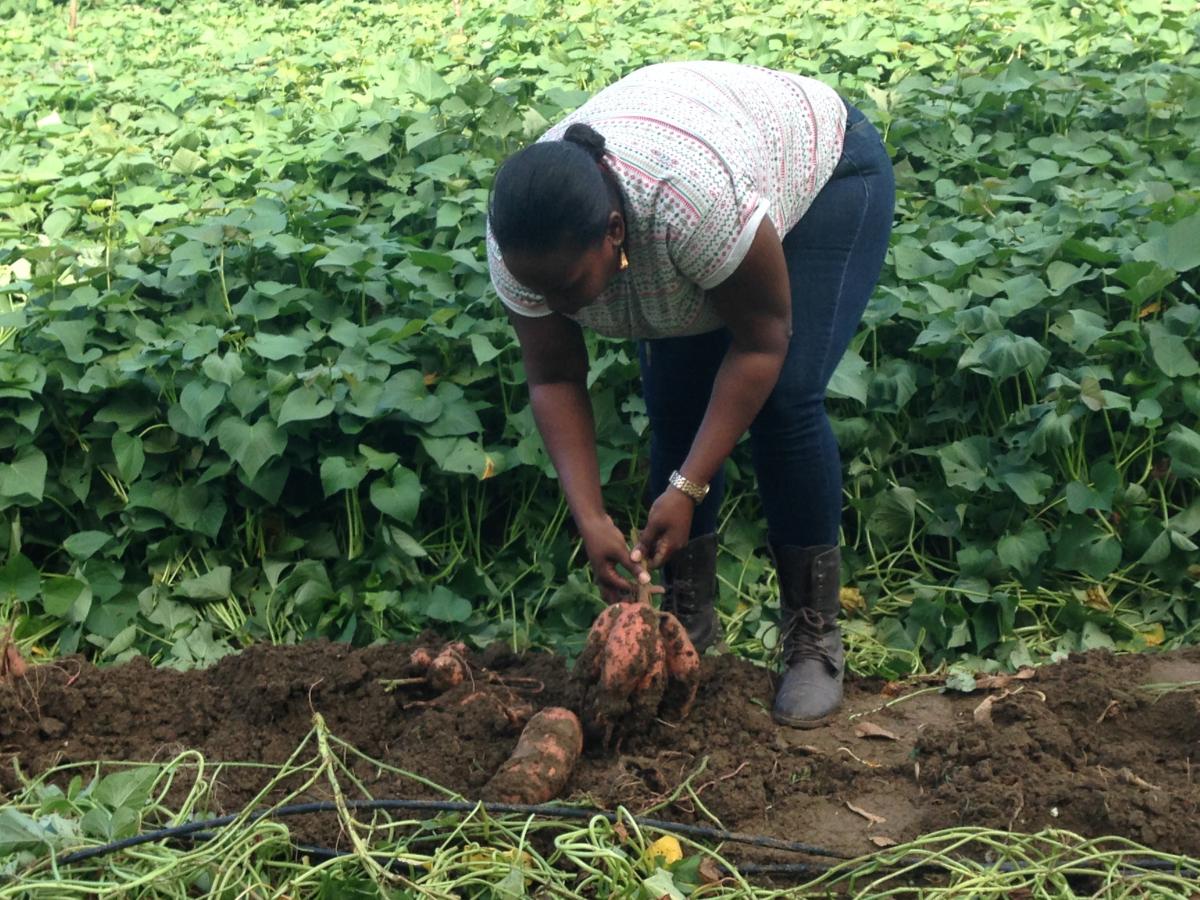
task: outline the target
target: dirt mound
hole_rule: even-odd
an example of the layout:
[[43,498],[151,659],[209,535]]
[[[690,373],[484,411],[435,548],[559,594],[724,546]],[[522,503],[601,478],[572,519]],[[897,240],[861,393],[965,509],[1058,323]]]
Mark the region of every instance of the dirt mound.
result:
[[[978,825],[1028,831],[1059,827],[1088,836],[1119,834],[1164,851],[1200,856],[1200,786],[1191,774],[1200,758],[1200,661],[1200,648],[1156,655],[1120,656],[1098,651],[1038,670],[1034,677],[970,695],[860,681],[847,683],[847,705],[831,725],[808,731],[781,728],[770,720],[770,673],[731,656],[706,656],[697,706],[684,724],[657,723],[626,739],[619,755],[584,755],[563,796],[610,810],[619,804],[638,812],[664,800],[687,778],[691,789],[656,816],[709,823],[705,810],[728,828],[818,844],[847,853],[867,852],[873,835],[902,841],[945,826]],[[357,649],[325,641],[296,646],[251,648],[206,670],[182,673],[153,668],[143,660],[103,670],[73,659],[31,669],[25,676],[0,686],[0,788],[15,790],[13,756],[27,775],[67,762],[103,759],[160,760],[192,747],[214,760],[283,762],[312,727],[312,713],[321,712],[333,733],[378,759],[474,798],[512,750],[520,730],[505,714],[506,691],[521,693],[537,707],[579,707],[582,693],[561,659],[547,655],[514,656],[499,646],[471,658],[479,677],[436,699],[430,689],[410,683],[388,693],[379,681],[412,676],[408,647],[394,645]],[[268,776],[238,769],[213,797],[213,815],[238,810],[260,790]],[[435,792],[411,779],[365,767],[358,774],[374,797],[437,797]],[[316,817],[292,822],[301,841],[336,841]],[[459,702],[482,689],[485,702]],[[1169,692],[1143,685],[1178,685]]]

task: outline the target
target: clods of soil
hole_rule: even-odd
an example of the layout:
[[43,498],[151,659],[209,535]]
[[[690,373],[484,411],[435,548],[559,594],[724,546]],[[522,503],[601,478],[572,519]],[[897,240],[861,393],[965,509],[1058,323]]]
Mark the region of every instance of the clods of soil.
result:
[[[703,658],[701,688],[690,716],[682,723],[659,720],[624,739],[619,755],[586,750],[560,796],[610,810],[621,804],[635,812],[659,803],[688,778],[698,799],[726,828],[811,843],[850,854],[869,852],[879,837],[902,841],[946,827],[982,826],[1028,832],[1057,827],[1088,836],[1121,835],[1162,851],[1200,856],[1200,689],[1200,648],[1137,657],[1092,652],[971,694],[850,679],[844,708],[829,725],[806,731],[777,726],[770,718],[771,673],[727,654]],[[505,709],[515,690],[537,710],[556,705],[578,710],[584,693],[560,658],[542,654],[515,656],[498,647],[469,657],[478,676],[440,696],[421,684],[386,690],[382,682],[411,675],[410,647],[395,645],[357,649],[326,641],[293,646],[256,646],[202,671],[157,670],[142,660],[104,669],[70,658],[0,683],[0,790],[15,791],[14,756],[27,776],[69,762],[105,759],[161,761],[191,747],[213,761],[284,762],[312,727],[314,711],[322,714],[333,733],[373,757],[475,798],[512,752],[521,729]],[[262,770],[236,769],[221,779],[210,814],[236,811],[252,800],[269,777]],[[434,798],[440,795],[410,779],[364,766],[358,775],[374,797]],[[300,842],[338,842],[316,816],[290,822]],[[687,793],[656,817],[710,824]],[[496,702],[458,702],[481,691],[496,693]]]

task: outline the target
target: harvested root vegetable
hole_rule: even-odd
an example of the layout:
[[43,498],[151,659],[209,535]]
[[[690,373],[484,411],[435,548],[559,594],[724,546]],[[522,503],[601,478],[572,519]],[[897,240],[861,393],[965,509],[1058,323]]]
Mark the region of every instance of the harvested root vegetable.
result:
[[565,787],[582,752],[583,734],[580,722],[574,713],[562,707],[550,707],[535,714],[523,730],[513,753],[485,786],[481,794],[484,800],[504,803],[539,804],[555,798]]
[[599,614],[589,631],[584,648],[576,663],[574,671],[577,677],[585,677],[591,681],[599,680],[601,674],[606,644],[614,624],[626,605],[618,603],[609,606]]
[[637,602],[615,604],[604,610],[593,625],[573,675],[586,683],[583,711],[583,725],[589,742],[599,741],[609,748],[620,735],[644,726],[657,716],[682,719],[689,714],[698,690],[700,675],[700,659],[685,630],[674,615],[657,611],[649,604],[651,587],[642,586]]
[[639,603],[623,604],[623,608],[613,624],[606,642],[601,672],[601,682],[604,691],[614,696],[626,698],[631,695],[654,663],[657,644],[656,612],[652,607]]
[[410,653],[410,665],[422,671],[426,671],[432,664],[435,655],[427,648],[419,647]]
[[0,638],[0,680],[11,680],[23,677],[27,674],[28,666],[26,661],[12,639],[12,628],[10,624]]
[[440,692],[446,691],[463,683],[469,675],[469,666],[465,658],[466,646],[460,642],[454,642],[446,646],[432,661],[428,669],[427,678],[431,687]]
[[425,685],[441,693],[449,690],[465,682],[471,674],[471,668],[466,656],[466,646],[461,642],[451,642],[435,653],[430,649],[422,647],[413,650],[409,658],[409,665],[421,674],[413,677],[383,680],[379,683],[388,691],[406,686]]
[[667,674],[667,684],[660,711],[666,717],[681,720],[687,717],[696,698],[700,680],[700,658],[683,626],[673,614],[663,611],[659,617],[659,630],[664,643],[664,651]]

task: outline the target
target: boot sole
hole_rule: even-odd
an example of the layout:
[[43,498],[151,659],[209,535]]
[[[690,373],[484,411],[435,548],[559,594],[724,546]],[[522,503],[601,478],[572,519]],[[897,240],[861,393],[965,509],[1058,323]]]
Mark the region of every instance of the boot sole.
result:
[[801,729],[814,729],[829,724],[836,716],[836,711],[816,719],[796,719],[777,715],[773,713],[771,718],[778,724]]

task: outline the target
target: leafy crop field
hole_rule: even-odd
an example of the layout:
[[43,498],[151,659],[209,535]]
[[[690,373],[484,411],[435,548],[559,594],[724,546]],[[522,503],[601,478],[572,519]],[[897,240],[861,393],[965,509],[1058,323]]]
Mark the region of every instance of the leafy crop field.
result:
[[[655,3],[193,3],[160,7],[85,3],[73,37],[58,6],[9,1],[0,83],[0,594],[23,647],[123,661],[135,653],[186,668],[254,641],[328,636],[360,643],[437,627],[473,638],[572,649],[598,607],[525,400],[518,350],[488,284],[481,243],[489,178],[499,160],[623,71],[666,58],[725,58],[820,76],[866,110],[885,134],[900,182],[898,222],[882,286],[835,383],[837,424],[848,466],[845,530],[852,666],[892,676],[959,658],[971,666],[1016,664],[1079,648],[1167,646],[1196,637],[1200,462],[1197,267],[1200,263],[1198,20],[1189,2],[861,4]],[[608,502],[629,525],[641,511],[647,428],[631,346],[596,340],[591,377]],[[734,648],[753,656],[771,652],[774,617],[763,527],[741,455],[725,512],[721,602]]]
[[[0,830],[0,896],[195,896],[684,896],[775,896],[739,874],[707,885],[696,852],[671,873],[645,860],[642,827],[631,818],[542,827],[480,812],[404,824],[352,816],[345,802],[398,783],[457,798],[478,776],[465,755],[452,792],[388,767],[389,744],[421,745],[427,720],[384,693],[372,676],[402,674],[388,648],[319,650],[330,710],[380,712],[353,736],[371,744],[365,756],[311,715],[315,674],[300,653],[230,658],[211,671],[234,687],[209,688],[202,672],[179,673],[171,704],[125,702],[151,670],[90,667],[142,657],[174,669],[197,669],[246,646],[327,637],[363,647],[432,630],[470,643],[575,652],[600,607],[528,408],[518,349],[488,283],[482,240],[488,188],[498,162],[625,71],[665,59],[727,59],[798,71],[835,85],[879,126],[897,166],[899,214],[881,286],[835,381],[832,404],[846,461],[844,601],[850,664],[859,674],[932,679],[965,695],[978,687],[974,676],[1090,649],[1176,648],[1200,637],[1200,17],[1192,0],[997,0],[982,2],[559,0],[81,3],[76,26],[49,0],[0,0],[0,620],[22,656],[48,662],[0,693],[0,752],[38,770],[4,769]],[[595,785],[634,786],[638,810],[690,810],[691,821],[744,821],[714,797],[788,798],[819,823],[863,818],[842,796],[874,778],[898,795],[914,783],[943,819],[887,814],[903,843],[880,858],[841,862],[812,889],[904,894],[927,862],[944,867],[931,896],[1188,895],[1197,869],[1192,831],[1158,832],[1156,822],[1193,823],[1197,804],[1186,747],[1195,747],[1195,651],[1158,675],[1148,662],[1092,663],[975,701],[898,707],[856,684],[855,716],[888,715],[904,752],[876,751],[848,726],[815,749],[755,740],[755,768],[704,771],[703,749],[677,750],[656,731],[636,767],[596,775]],[[746,456],[735,454],[723,522],[720,605],[733,655],[706,660],[708,684],[735,670],[749,685],[775,647],[777,604]],[[238,819],[210,843],[160,844],[112,857],[99,882],[43,865],[36,879],[13,880],[40,850],[106,841],[224,811],[313,795],[333,802],[351,856],[297,861],[279,821]],[[643,513],[647,429],[632,346],[592,338],[591,380],[606,498],[624,527]],[[412,827],[427,848],[399,877],[367,849]],[[162,764],[204,713],[243,732]],[[749,686],[741,720],[722,719],[724,699],[702,694],[701,706],[743,746],[759,724]],[[501,725],[465,743],[451,713],[438,711],[441,739],[494,753]],[[956,739],[994,705],[1008,743]],[[97,729],[56,771],[63,732]],[[1020,792],[1053,765],[1059,780],[1036,796]],[[88,760],[124,756],[156,764],[102,769]],[[1076,747],[1095,739],[1094,766],[1077,765]],[[1054,827],[1120,831],[1115,842]],[[986,818],[993,831],[953,829]],[[754,829],[794,827],[746,817]]]

